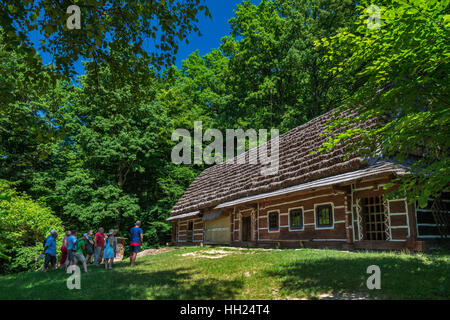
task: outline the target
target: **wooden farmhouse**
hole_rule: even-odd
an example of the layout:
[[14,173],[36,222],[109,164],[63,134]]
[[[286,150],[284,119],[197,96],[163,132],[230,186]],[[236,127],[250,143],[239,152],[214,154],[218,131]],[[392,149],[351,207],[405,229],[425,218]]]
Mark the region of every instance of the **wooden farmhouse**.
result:
[[381,158],[368,160],[357,157],[345,158],[344,147],[338,147],[328,153],[310,153],[320,147],[329,137],[321,135],[333,113],[329,112],[280,136],[279,141],[279,169],[276,175],[262,176],[259,164],[235,164],[231,161],[215,165],[203,171],[190,186],[174,207],[169,220],[172,224],[172,243],[180,245],[200,245],[204,244],[244,246],[309,247],[318,248],[323,247],[349,249],[400,249],[423,250],[426,239],[440,238],[443,234],[443,226],[438,220],[450,212],[450,201],[430,199],[429,208],[423,209],[407,203],[406,198],[387,200],[382,197],[387,192],[382,188],[394,178],[405,173],[405,169]]

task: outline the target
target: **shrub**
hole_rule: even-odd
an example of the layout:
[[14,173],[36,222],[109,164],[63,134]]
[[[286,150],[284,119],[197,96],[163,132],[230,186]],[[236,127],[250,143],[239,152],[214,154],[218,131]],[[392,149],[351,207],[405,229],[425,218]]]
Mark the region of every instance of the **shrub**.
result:
[[171,226],[164,222],[151,222],[144,225],[144,248],[158,246],[166,243],[164,242],[170,241],[171,233],[170,235]]
[[51,209],[39,201],[33,200],[27,195],[16,191],[8,181],[0,180],[0,272],[4,273],[7,272],[31,270],[35,263],[35,257],[41,253],[43,248],[43,242],[53,228],[59,235],[56,247],[60,247],[63,235],[63,228],[61,220],[52,213]]

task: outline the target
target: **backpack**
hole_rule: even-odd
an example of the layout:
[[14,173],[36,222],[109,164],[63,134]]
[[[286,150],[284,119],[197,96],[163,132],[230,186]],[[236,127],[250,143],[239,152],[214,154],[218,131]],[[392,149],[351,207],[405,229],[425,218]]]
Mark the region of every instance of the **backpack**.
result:
[[75,241],[72,245],[72,252],[76,252],[78,249],[78,239],[75,239]]

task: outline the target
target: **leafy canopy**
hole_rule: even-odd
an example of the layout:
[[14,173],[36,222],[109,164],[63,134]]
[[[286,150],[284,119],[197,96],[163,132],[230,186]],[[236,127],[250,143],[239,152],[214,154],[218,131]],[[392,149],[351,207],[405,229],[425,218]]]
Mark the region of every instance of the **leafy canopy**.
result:
[[[40,50],[53,56],[56,67],[67,75],[73,73],[73,64],[81,57],[93,60],[98,63],[107,58],[110,44],[116,41],[126,44],[131,43],[135,54],[153,58],[152,62],[158,69],[162,65],[174,62],[174,55],[178,49],[178,41],[186,40],[187,35],[193,31],[199,33],[197,25],[199,14],[203,13],[207,16],[212,17],[207,7],[201,4],[202,0],[163,0],[149,1],[95,0],[73,1],[27,0],[23,1],[9,0],[1,0],[0,23],[7,35],[7,42],[13,47],[21,46],[32,58],[36,51],[30,44],[30,35],[34,30],[39,32],[46,38],[40,42]],[[70,15],[66,12],[68,7],[74,4],[80,7],[81,15],[81,29],[69,30],[66,23]],[[147,50],[149,38],[155,41],[155,50],[151,52]]]
[[363,155],[367,157],[380,155],[411,166],[408,174],[395,181],[400,183],[399,195],[407,195],[411,202],[418,200],[420,205],[426,205],[428,197],[450,191],[450,108],[448,75],[450,71],[448,46],[450,31],[449,1],[427,0],[402,0],[382,1],[380,28],[367,28],[367,22],[371,13],[366,10],[371,2],[363,0],[358,6],[359,20],[357,29],[353,33],[346,28],[330,39],[322,39],[317,45],[328,48],[327,60],[342,59],[341,63],[329,71],[340,77],[357,77],[363,84],[351,95],[343,109],[350,110],[358,106],[359,117],[337,120],[331,125],[330,130],[348,123],[356,123],[374,117],[379,119],[378,125],[370,129],[355,131],[346,131],[338,135],[326,147],[330,148],[340,141],[361,135],[361,143],[358,150],[364,150]]

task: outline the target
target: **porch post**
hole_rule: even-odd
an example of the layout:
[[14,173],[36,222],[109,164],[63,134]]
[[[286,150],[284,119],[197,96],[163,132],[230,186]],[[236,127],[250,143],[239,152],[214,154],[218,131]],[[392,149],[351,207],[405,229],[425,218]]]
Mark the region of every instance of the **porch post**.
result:
[[[346,242],[350,244],[353,243],[352,232],[353,225],[352,224],[352,212],[351,207],[352,209],[351,198],[348,192],[346,192],[345,195],[345,220],[346,238]],[[350,206],[349,204],[350,201]]]

